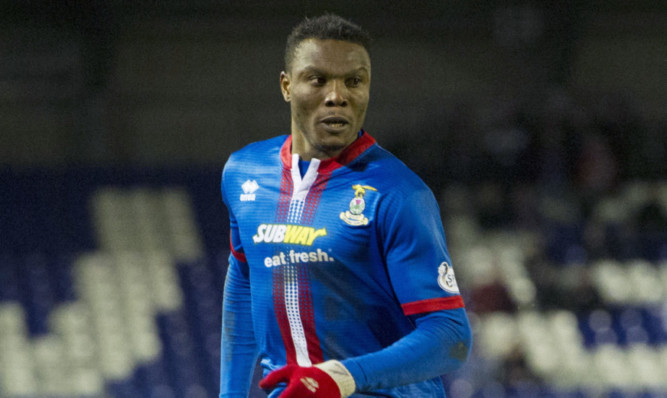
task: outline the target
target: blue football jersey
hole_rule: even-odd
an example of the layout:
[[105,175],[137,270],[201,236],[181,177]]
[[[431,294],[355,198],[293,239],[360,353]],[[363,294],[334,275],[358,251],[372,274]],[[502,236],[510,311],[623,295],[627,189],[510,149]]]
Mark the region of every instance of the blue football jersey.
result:
[[[232,154],[225,166],[222,179],[222,195],[230,214],[232,259],[249,285],[254,343],[266,373],[290,363],[307,366],[331,359],[344,359],[378,351],[390,345],[416,328],[409,316],[446,309],[463,308],[463,304],[453,271],[437,203],[430,189],[397,158],[379,146],[368,133],[364,133],[336,158],[324,160],[312,159],[305,174],[300,173],[297,154],[291,154],[291,136],[282,136],[251,144]],[[430,380],[416,385],[380,392],[386,396],[411,396],[411,391],[426,396],[442,396],[442,386],[439,380]]]

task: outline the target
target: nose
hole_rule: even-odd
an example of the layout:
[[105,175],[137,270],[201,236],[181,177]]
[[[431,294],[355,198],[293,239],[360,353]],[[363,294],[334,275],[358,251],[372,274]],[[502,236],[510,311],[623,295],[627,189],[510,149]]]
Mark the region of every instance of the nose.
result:
[[326,106],[346,106],[348,102],[347,99],[347,89],[344,83],[336,81],[332,81],[330,87],[330,89],[326,96],[325,101]]

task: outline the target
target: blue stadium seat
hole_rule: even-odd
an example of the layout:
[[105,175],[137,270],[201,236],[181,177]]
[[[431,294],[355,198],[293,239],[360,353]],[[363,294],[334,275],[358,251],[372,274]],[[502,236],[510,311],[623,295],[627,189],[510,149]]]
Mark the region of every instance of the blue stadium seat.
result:
[[[63,172],[14,174],[0,171],[0,206],[8,211],[0,212],[0,225],[13,233],[3,235],[0,241],[0,305],[25,317],[27,329],[18,333],[30,344],[40,337],[53,336],[61,325],[52,317],[68,304],[82,305],[74,264],[81,255],[98,250],[100,246],[91,218],[90,198],[101,187],[113,186],[121,192],[137,188],[160,191],[171,186],[186,190],[192,202],[197,225],[202,235],[206,252],[202,258],[183,260],[177,267],[178,283],[183,296],[183,307],[160,313],[155,320],[159,337],[160,355],[150,362],[140,364],[128,378],[107,383],[109,396],[118,397],[194,398],[217,396],[220,360],[220,334],[222,294],[229,253],[228,224],[219,193],[220,170],[171,172],[155,170],[116,170],[102,169],[69,169]],[[585,354],[592,355],[601,348],[614,348],[617,358],[624,358],[627,374],[637,374],[644,365],[636,359],[648,350],[655,369],[667,369],[667,354],[658,355],[667,343],[667,326],[663,307],[667,286],[660,301],[647,300],[660,296],[656,289],[646,289],[661,278],[667,281],[667,248],[662,235],[638,236],[623,223],[610,221],[605,224],[604,260],[618,265],[611,272],[622,271],[607,281],[613,289],[621,280],[622,298],[635,301],[608,302],[604,294],[594,308],[576,309],[572,312]],[[446,386],[468,397],[518,397],[587,398],[593,394],[584,387],[558,388],[536,378],[513,383],[481,370],[485,366],[491,368],[494,363],[476,353],[468,365],[475,370],[457,375]],[[569,222],[545,225],[546,252],[538,252],[539,259],[559,267],[558,276],[566,280],[569,275],[566,265],[588,266],[593,257],[600,254],[589,250],[584,239],[583,219],[576,217]],[[662,391],[644,387],[637,389],[619,387],[605,392],[605,396],[643,398],[663,397]],[[34,364],[27,352],[0,352],[0,358],[17,358],[17,366],[25,377],[32,377]],[[573,339],[569,330],[552,331],[546,338],[554,341],[556,353],[570,353],[564,343]],[[125,303],[120,299],[108,316],[123,319],[131,309],[144,308],[145,302]],[[536,339],[544,328],[522,331],[525,339]],[[70,345],[60,342],[66,347],[85,353],[85,344]],[[642,278],[646,263],[656,276]],[[542,315],[548,313],[536,303],[530,310]],[[116,276],[131,277],[136,270],[125,269]],[[517,322],[518,314],[503,313],[509,322]],[[255,385],[251,396],[264,396]],[[493,265],[495,251],[489,250],[489,264]],[[93,339],[100,337],[91,333],[80,338]],[[527,244],[521,250],[535,250]],[[76,338],[77,334],[73,331],[67,338]],[[470,295],[463,291],[468,305]],[[509,340],[498,339],[497,346]],[[510,239],[516,231],[507,231]],[[503,336],[497,329],[495,338]],[[514,326],[506,326],[511,333]]]

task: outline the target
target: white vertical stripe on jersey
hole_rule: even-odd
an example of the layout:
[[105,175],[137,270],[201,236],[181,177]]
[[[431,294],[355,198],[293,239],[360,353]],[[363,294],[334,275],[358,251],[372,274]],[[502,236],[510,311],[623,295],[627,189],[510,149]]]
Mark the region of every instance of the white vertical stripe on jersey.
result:
[[307,343],[304,330],[301,321],[299,305],[299,289],[296,265],[291,264],[284,266],[285,278],[284,292],[285,298],[286,310],[290,326],[290,330],[294,344],[297,362],[301,366],[312,366],[308,353]]
[[299,200],[291,200],[288,214],[288,218],[287,222],[291,224],[298,223],[301,218],[302,212],[306,202]]
[[[299,289],[297,269],[295,265],[289,264],[285,266],[284,290],[285,302],[290,331],[295,348],[297,363],[301,366],[312,366],[308,353],[307,341],[300,315],[299,300]],[[302,179],[299,167],[299,158],[298,154],[292,154],[292,162],[291,175],[293,183],[293,193],[291,198],[288,219],[288,223],[297,223],[300,221],[306,198],[309,191],[317,177],[317,170],[320,164],[320,160],[313,157],[305,174]]]

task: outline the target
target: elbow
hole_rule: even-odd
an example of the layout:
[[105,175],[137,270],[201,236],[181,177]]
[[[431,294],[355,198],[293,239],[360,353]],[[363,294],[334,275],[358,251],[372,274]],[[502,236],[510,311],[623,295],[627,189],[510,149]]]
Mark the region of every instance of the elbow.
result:
[[466,321],[459,325],[457,336],[460,337],[452,343],[449,348],[448,357],[453,361],[455,368],[459,368],[467,361],[471,354],[473,341],[472,331],[469,323],[466,318]]
[[[473,342],[472,329],[466,313],[463,307],[459,309],[435,312],[425,316],[417,320],[418,327],[422,332],[426,333],[426,339],[431,344],[425,344],[424,349],[430,352],[424,356],[430,356],[440,363],[439,374],[444,374],[459,369],[467,361],[470,356]],[[435,345],[432,343],[439,342]]]
[[453,361],[454,359],[455,368],[459,368],[466,362],[469,357],[471,352],[472,344],[471,340],[461,340],[451,346],[448,355]]

